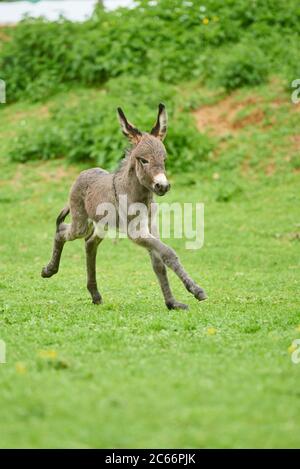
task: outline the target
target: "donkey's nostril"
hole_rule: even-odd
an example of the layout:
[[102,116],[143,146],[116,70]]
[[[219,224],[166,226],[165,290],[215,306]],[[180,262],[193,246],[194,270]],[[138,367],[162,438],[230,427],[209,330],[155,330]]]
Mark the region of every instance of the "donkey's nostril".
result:
[[170,184],[167,182],[165,183],[155,183],[154,186],[154,190],[157,194],[162,195],[166,193],[170,188]]

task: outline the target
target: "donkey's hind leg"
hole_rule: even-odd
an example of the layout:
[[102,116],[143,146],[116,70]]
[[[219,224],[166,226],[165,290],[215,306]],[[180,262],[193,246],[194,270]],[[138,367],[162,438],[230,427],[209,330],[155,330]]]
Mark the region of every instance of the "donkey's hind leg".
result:
[[76,211],[72,216],[72,220],[71,224],[62,223],[70,211],[70,207],[66,207],[60,213],[56,221],[56,230],[53,247],[52,256],[47,266],[42,269],[41,276],[47,279],[58,272],[62,251],[66,241],[70,241],[87,236],[89,234],[90,226],[87,215],[84,209]]
[[98,237],[95,233],[91,233],[93,234],[87,238],[85,242],[86,255],[87,277],[87,288],[90,293],[92,298],[92,302],[95,304],[102,304],[102,299],[101,295],[98,290],[96,276],[96,262],[97,250],[99,245],[103,239]]
[[54,242],[53,246],[52,257],[50,261],[47,266],[42,269],[41,276],[45,278],[48,278],[58,272],[60,260],[64,244],[65,244],[65,240],[61,234],[60,228],[61,224],[66,226],[63,222],[70,211],[69,207],[65,207],[60,213],[56,221],[56,232],[54,238]]

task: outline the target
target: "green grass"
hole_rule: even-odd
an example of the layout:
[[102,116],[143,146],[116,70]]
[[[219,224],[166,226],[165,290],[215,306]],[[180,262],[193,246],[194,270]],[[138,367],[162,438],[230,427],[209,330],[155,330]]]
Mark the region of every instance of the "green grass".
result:
[[[0,338],[7,343],[7,363],[0,366],[0,421],[1,447],[300,447],[300,422],[299,365],[293,365],[288,349],[294,339],[300,337],[299,270],[299,172],[291,163],[298,153],[288,141],[295,132],[295,115],[284,105],[275,111],[276,121],[270,126],[249,126],[222,143],[203,172],[172,176],[172,190],[162,201],[205,202],[205,245],[200,251],[185,251],[184,240],[170,239],[169,244],[176,249],[186,269],[207,291],[209,300],[199,303],[187,293],[174,275],[169,275],[176,298],[190,305],[189,312],[170,312],[165,307],[146,253],[124,239],[114,243],[108,239],[100,246],[98,256],[98,278],[104,304],[99,307],[92,305],[85,287],[85,266],[83,241],[76,241],[66,245],[59,274],[48,281],[40,277],[41,267],[48,261],[51,251],[55,217],[64,204],[71,184],[80,166],[67,166],[63,160],[18,164],[8,162],[6,154],[10,141],[24,117],[33,130],[40,106],[19,103],[1,110],[0,253]],[[275,164],[275,171],[266,176],[265,169],[270,163]],[[283,158],[290,154],[291,161]]]

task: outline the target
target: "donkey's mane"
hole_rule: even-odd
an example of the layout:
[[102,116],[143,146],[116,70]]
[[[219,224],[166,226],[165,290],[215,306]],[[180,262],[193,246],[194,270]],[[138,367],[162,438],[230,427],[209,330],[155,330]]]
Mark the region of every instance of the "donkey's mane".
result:
[[116,169],[114,172],[114,174],[115,174],[119,173],[123,171],[127,164],[133,149],[134,148],[127,148],[124,153],[124,155],[120,160]]

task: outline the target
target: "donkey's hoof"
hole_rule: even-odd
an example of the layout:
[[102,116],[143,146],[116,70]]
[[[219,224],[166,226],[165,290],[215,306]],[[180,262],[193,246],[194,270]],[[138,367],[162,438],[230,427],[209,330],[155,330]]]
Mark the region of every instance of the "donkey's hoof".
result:
[[98,296],[96,296],[92,298],[92,303],[98,305],[103,303],[102,298],[100,295]]
[[202,301],[208,298],[207,297],[207,296],[205,292],[202,288],[199,287],[194,294],[195,298],[200,301]]
[[44,278],[49,278],[53,275],[57,273],[57,269],[56,271],[48,269],[49,268],[45,267],[42,269],[41,276]]
[[166,305],[169,310],[174,309],[179,309],[186,310],[188,309],[188,305],[175,301],[170,302],[166,303]]

